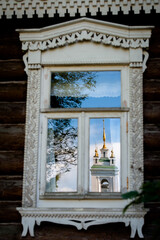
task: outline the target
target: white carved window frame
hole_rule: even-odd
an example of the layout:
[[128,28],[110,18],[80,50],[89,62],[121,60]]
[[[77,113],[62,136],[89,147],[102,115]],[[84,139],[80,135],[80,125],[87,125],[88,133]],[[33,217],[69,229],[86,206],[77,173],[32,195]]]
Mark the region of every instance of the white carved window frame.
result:
[[[121,193],[127,190],[128,163],[127,160],[128,150],[127,146],[129,145],[128,138],[126,130],[126,122],[128,122],[128,113],[129,109],[128,107],[112,108],[100,108],[102,109],[95,108],[81,109],[83,108],[75,109],[58,109],[58,110],[50,108],[50,89],[51,73],[60,71],[64,72],[68,71],[68,66],[63,66],[45,67],[45,65],[42,71],[41,86],[41,103],[40,123],[39,146],[40,146],[39,163],[40,168],[39,171],[41,175],[39,177],[39,192],[40,200],[36,203],[41,206],[46,205],[46,202],[41,200],[52,199],[101,199],[102,197],[108,199],[115,199],[121,198]],[[121,165],[120,187],[121,191],[118,193],[103,193],[103,196],[98,193],[93,193],[89,192],[89,147],[89,118],[119,118],[121,123],[121,139],[124,141],[121,141],[121,159],[123,159]],[[46,183],[46,154],[47,124],[47,120],[51,118],[51,119],[70,118],[74,118],[78,119],[78,134],[79,144],[78,148],[79,152],[78,163],[78,191],[75,193],[67,193],[63,192],[59,193],[46,193],[45,189]],[[129,77],[128,67],[124,66],[106,66],[87,65],[83,65],[83,64],[79,66],[73,65],[69,66],[75,71],[119,71],[121,74],[121,99],[122,105],[125,105],[125,102],[129,102],[129,88],[127,80]],[[50,202],[50,206],[54,206],[55,202]],[[92,201],[88,204],[94,208],[95,208],[95,205],[92,206]],[[82,132],[84,133],[82,137]],[[83,156],[84,152],[86,154]]]
[[19,30],[22,43],[22,49],[26,52],[24,56],[25,70],[28,75],[26,122],[25,151],[24,159],[23,192],[22,208],[17,208],[22,217],[23,231],[22,236],[26,236],[28,229],[31,236],[34,236],[34,227],[35,223],[39,224],[43,221],[72,225],[77,227],[77,229],[86,229],[92,225],[102,224],[112,222],[124,222],[127,227],[130,223],[131,229],[131,236],[133,239],[137,230],[139,237],[143,237],[142,231],[142,227],[144,223],[144,216],[147,211],[143,206],[139,207],[130,208],[124,216],[122,213],[123,208],[129,201],[118,198],[92,199],[92,205],[90,200],[69,199],[65,208],[67,199],[41,199],[39,190],[41,178],[40,172],[41,160],[41,144],[40,140],[41,132],[40,115],[45,116],[53,115],[50,113],[44,113],[48,107],[48,101],[49,84],[44,84],[46,75],[46,80],[49,69],[68,69],[68,71],[74,71],[74,69],[102,69],[121,69],[124,73],[126,84],[122,84],[122,96],[127,96],[122,102],[121,110],[128,109],[125,113],[129,117],[125,127],[128,135],[127,158],[128,170],[127,168],[125,177],[129,179],[123,182],[123,188],[130,190],[139,189],[143,181],[143,85],[143,73],[146,67],[146,62],[148,58],[148,54],[146,51],[149,46],[149,40],[152,27],[132,27],[84,18],[40,29]]

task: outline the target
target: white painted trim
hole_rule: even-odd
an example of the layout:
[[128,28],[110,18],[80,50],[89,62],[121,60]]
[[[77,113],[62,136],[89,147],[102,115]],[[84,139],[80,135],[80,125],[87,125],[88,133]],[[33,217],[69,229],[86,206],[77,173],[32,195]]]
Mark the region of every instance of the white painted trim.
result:
[[22,47],[23,50],[39,50],[43,51],[46,50],[64,46],[66,45],[84,41],[84,40],[91,41],[97,43],[102,43],[102,44],[125,48],[134,48],[132,49],[141,48],[147,48],[149,45],[149,39],[151,35],[151,30],[154,26],[148,26],[132,27],[124,25],[107,22],[102,21],[98,20],[85,18],[82,18],[71,21],[54,25],[49,27],[45,27],[40,29],[19,29],[20,35],[20,40],[23,42]]
[[134,238],[137,231],[139,237],[142,238],[144,237],[142,233],[142,228],[144,224],[144,216],[147,211],[140,208],[138,212],[137,209],[130,209],[124,216],[122,213],[122,209],[108,209],[107,208],[96,211],[93,209],[84,209],[86,210],[78,209],[56,209],[52,209],[35,208],[37,209],[31,208],[16,208],[20,213],[22,217],[22,221],[23,229],[22,235],[24,238],[29,230],[30,235],[34,237],[34,228],[35,224],[41,225],[39,224],[44,221],[55,223],[75,226],[79,230],[83,229],[87,230],[89,226],[111,223],[124,222],[126,227],[130,225],[131,229],[131,233],[130,238]]
[[36,0],[10,0],[6,1],[2,0],[0,2],[0,18],[3,14],[8,18],[12,18],[15,12],[16,18],[22,18],[25,12],[28,18],[32,18],[35,13],[37,14],[39,18],[43,18],[44,14],[47,13],[49,17],[54,17],[56,10],[60,17],[64,17],[67,10],[70,17],[74,17],[78,11],[81,17],[85,16],[89,9],[91,16],[95,16],[99,10],[103,15],[107,15],[110,9],[113,15],[117,15],[120,10],[126,15],[131,9],[137,15],[143,9],[146,14],[150,13],[153,7],[156,13],[160,13],[160,4],[159,0],[145,0],[141,1],[141,0],[134,1],[128,0],[129,1],[124,0],[120,1],[119,0],[115,1],[92,1],[94,0],[89,1],[77,0],[71,1],[63,0],[63,2],[60,0],[55,1],[53,0],[42,1]]

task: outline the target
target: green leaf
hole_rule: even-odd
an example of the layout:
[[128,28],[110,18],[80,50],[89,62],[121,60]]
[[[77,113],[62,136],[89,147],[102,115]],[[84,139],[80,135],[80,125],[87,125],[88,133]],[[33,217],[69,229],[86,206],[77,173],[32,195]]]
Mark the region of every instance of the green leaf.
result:
[[125,199],[132,199],[137,197],[138,195],[139,197],[139,193],[136,191],[132,191],[122,194],[122,198]]

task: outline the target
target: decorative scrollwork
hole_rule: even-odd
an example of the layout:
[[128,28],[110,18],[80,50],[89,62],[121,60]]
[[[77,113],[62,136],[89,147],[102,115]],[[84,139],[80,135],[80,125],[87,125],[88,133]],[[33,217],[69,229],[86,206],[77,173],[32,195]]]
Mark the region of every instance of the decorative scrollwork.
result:
[[111,45],[116,47],[129,48],[137,48],[142,47],[140,48],[145,48],[149,46],[149,42],[148,38],[138,39],[134,39],[124,38],[116,36],[108,35],[97,32],[87,31],[88,30],[83,30],[81,31],[75,32],[71,34],[68,34],[54,38],[45,40],[46,41],[27,41],[22,43],[22,49],[25,50],[39,50],[43,51],[49,49],[53,49],[59,47],[65,46],[65,45],[83,41],[90,41],[107,45]]
[[143,111],[142,92],[143,94],[142,87],[142,67],[138,67],[140,68],[133,68],[129,71],[131,71],[131,92],[130,97],[131,97],[130,101],[131,103],[130,120],[131,124],[129,125],[132,127],[131,132],[131,157],[130,170],[131,174],[130,179],[130,184],[131,190],[139,190],[140,187],[143,182]]
[[40,92],[39,94],[40,88],[40,70],[28,70],[28,81],[27,100],[26,121],[26,130],[25,135],[26,133],[25,144],[24,169],[23,195],[23,206],[29,207],[34,206],[35,206],[36,190],[37,165],[38,140],[38,134],[39,104]]
[[130,225],[131,227],[131,238],[135,238],[136,231],[141,239],[142,237],[143,239],[142,228],[144,224],[144,216],[147,212],[142,210],[138,212],[133,210],[129,212],[129,210],[124,216],[122,213],[122,209],[120,209],[115,212],[114,210],[112,213],[110,209],[106,209],[106,210],[100,213],[93,214],[89,211],[81,212],[75,211],[77,212],[71,211],[71,213],[61,213],[56,211],[56,210],[51,212],[46,210],[42,210],[32,209],[31,210],[18,208],[20,212],[22,217],[23,230],[22,237],[26,236],[28,231],[29,231],[30,235],[34,237],[34,227],[37,222],[39,226],[41,222],[45,221],[55,223],[75,226],[78,230],[84,229],[87,230],[89,226],[103,224],[120,222],[124,222],[126,227]]
[[[160,13],[160,2],[157,0],[138,0],[134,1],[128,0],[129,1],[124,0],[118,1],[96,1],[92,0],[88,1],[80,0],[69,0],[71,1],[65,0],[40,0],[42,1],[36,0],[9,0],[4,1],[0,0],[0,16],[3,16],[3,11],[8,19],[15,14],[18,18],[22,18],[24,12],[30,18],[32,18],[35,12],[41,19],[46,12],[50,18],[55,16],[56,10],[60,17],[65,17],[66,10],[70,16],[73,17],[75,16],[78,9],[80,16],[86,16],[89,8],[90,16],[95,16],[99,10],[102,15],[107,15],[110,10],[113,15],[117,15],[121,11],[126,15],[132,10],[136,15],[142,10],[148,14],[154,9],[156,13]],[[6,1],[8,2],[6,6]]]

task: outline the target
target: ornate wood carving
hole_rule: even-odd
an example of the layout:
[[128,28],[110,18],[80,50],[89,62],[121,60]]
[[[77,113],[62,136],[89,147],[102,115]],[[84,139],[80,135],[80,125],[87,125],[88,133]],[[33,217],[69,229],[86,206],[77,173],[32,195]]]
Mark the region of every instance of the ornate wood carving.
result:
[[41,222],[46,221],[50,222],[55,223],[70,225],[74,226],[79,230],[83,229],[87,230],[89,226],[109,223],[124,222],[126,227],[130,225],[131,229],[131,233],[130,238],[134,238],[137,231],[139,237],[143,239],[142,228],[144,224],[144,215],[146,212],[141,210],[137,212],[138,211],[132,210],[128,211],[125,215],[123,215],[121,209],[117,209],[116,211],[113,209],[107,209],[99,210],[99,212],[97,212],[91,209],[85,209],[85,211],[80,211],[72,209],[73,210],[68,211],[64,209],[59,210],[55,209],[51,212],[50,210],[40,209],[25,209],[19,208],[20,213],[22,217],[22,219],[23,231],[22,236],[26,236],[28,231],[29,231],[30,235],[34,237],[34,228],[35,224],[41,225],[40,224]]
[[62,36],[57,37],[45,40],[46,41],[24,41],[22,44],[22,49],[25,50],[42,50],[42,51],[55,48],[64,46],[68,44],[71,44],[84,41],[91,41],[96,43],[100,43],[117,47],[128,48],[133,48],[135,49],[141,47],[141,48],[145,48],[149,46],[149,41],[148,37],[145,38],[133,39],[122,37],[120,37],[117,35],[104,34],[100,32],[96,31],[95,32],[86,30],[82,30],[82,31],[73,32],[72,34],[65,34]]
[[131,190],[139,190],[143,181],[143,98],[142,100],[143,95],[142,82],[143,84],[142,71],[142,67],[140,68],[131,68],[130,71],[130,101],[131,105],[130,114],[130,125],[131,137],[130,158],[130,186]]
[[64,17],[67,10],[70,17],[74,17],[78,10],[80,16],[85,16],[89,9],[91,16],[95,16],[99,10],[103,15],[107,15],[110,10],[113,15],[117,15],[120,10],[125,14],[129,14],[131,10],[136,14],[140,13],[141,10],[148,14],[153,9],[158,13],[160,13],[160,2],[157,0],[146,0],[140,1],[142,0],[133,1],[129,0],[105,1],[103,0],[99,1],[89,0],[91,1],[85,0],[86,1],[80,0],[74,0],[69,1],[65,0],[46,0],[48,1],[40,0],[9,0],[5,1],[1,0],[0,3],[0,18],[4,12],[7,18],[12,18],[15,12],[16,17],[21,19],[25,12],[28,18],[32,18],[35,13],[37,14],[39,18],[42,18],[45,13],[47,13],[49,17],[53,17],[56,12],[58,13],[60,17]]
[[28,79],[27,100],[26,118],[25,143],[25,152],[24,159],[23,190],[23,200],[22,202],[24,207],[35,207],[36,203],[36,194],[37,190],[36,189],[37,169],[38,147],[38,137],[39,125],[38,127],[39,121],[39,109],[40,87],[40,69],[28,70]]

